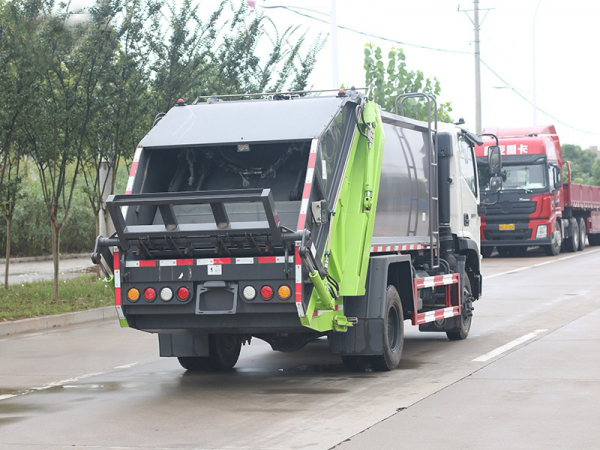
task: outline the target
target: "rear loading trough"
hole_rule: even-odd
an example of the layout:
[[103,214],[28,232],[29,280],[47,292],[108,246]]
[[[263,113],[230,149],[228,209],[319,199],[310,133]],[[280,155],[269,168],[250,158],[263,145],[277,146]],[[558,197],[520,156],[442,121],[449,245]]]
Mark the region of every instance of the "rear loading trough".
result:
[[[349,96],[279,101],[218,102],[173,108],[146,136],[137,150],[126,194],[109,197],[107,203],[116,231],[114,237],[98,239],[94,259],[104,261],[115,274],[116,304],[123,324],[159,335],[161,355],[188,358],[207,357],[228,347],[222,336],[234,336],[234,346],[253,335],[265,339],[277,350],[295,350],[312,338],[328,333],[334,352],[349,355],[380,355],[386,345],[387,301],[393,286],[401,298],[400,321],[411,319],[416,325],[461,315],[460,273],[465,273],[466,256],[451,259],[454,276],[444,278],[450,266],[432,267],[433,249],[439,249],[438,209],[431,199],[437,197],[437,175],[431,129],[426,124],[379,111],[356,92]],[[450,323],[434,331],[454,331]],[[111,259],[109,247],[115,248]]]

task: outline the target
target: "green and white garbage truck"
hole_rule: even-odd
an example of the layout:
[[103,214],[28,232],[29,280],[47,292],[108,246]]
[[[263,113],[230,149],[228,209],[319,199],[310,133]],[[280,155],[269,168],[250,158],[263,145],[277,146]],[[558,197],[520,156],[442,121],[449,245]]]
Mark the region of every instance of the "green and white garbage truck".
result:
[[[111,237],[98,237],[92,259],[114,278],[116,306],[122,325],[158,334],[160,356],[176,357],[187,370],[230,369],[236,364],[243,344],[258,337],[279,351],[296,351],[315,338],[327,336],[332,352],[341,356],[346,366],[384,371],[398,367],[404,342],[404,323],[408,319],[422,331],[445,332],[450,340],[466,339],[471,325],[473,302],[481,297],[479,191],[474,145],[481,144],[479,137],[454,125],[437,123],[435,99],[425,94],[410,94],[398,97],[396,114],[386,113],[360,89],[315,95],[276,94],[248,100],[200,99],[188,106],[181,99],[146,135],[137,147],[125,195],[111,195],[106,202],[116,231]],[[427,123],[402,116],[405,102],[425,101],[431,114]]]

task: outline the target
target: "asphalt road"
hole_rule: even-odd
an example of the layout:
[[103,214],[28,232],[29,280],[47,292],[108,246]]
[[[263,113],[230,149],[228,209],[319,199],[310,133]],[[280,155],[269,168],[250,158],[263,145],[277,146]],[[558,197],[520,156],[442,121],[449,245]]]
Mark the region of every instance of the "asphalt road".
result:
[[420,333],[406,322],[407,333],[402,362],[398,370],[387,373],[353,373],[346,371],[339,358],[330,354],[326,340],[320,340],[293,354],[277,353],[259,339],[243,349],[234,373],[186,373],[175,360],[158,358],[157,337],[129,329],[120,329],[115,320],[69,327],[51,332],[0,337],[0,449],[189,449],[341,449],[400,448],[533,449],[598,448],[600,407],[600,249],[594,246],[582,252],[550,258],[533,251],[522,257],[484,259],[484,298],[476,304],[470,338],[460,342],[450,342],[442,334]]

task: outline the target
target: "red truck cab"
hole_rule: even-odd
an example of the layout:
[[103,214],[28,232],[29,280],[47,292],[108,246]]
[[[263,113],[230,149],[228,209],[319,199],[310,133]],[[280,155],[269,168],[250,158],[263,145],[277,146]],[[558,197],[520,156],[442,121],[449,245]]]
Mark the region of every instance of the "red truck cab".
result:
[[[541,246],[548,255],[556,255],[563,249],[571,251],[583,250],[588,233],[594,233],[590,237],[590,244],[597,243],[598,218],[600,207],[600,187],[587,187],[591,198],[598,196],[597,202],[591,201],[584,205],[566,201],[565,192],[571,196],[574,189],[568,178],[563,186],[562,171],[563,161],[559,139],[553,124],[526,128],[485,128],[484,133],[496,135],[501,152],[503,168],[502,172],[503,184],[501,191],[492,194],[482,191],[482,203],[486,204],[486,210],[481,222],[481,243],[483,256],[490,256],[495,246],[501,255],[524,251],[530,246]],[[490,146],[497,144],[493,138],[486,138],[484,145],[476,147],[481,186],[488,186],[487,154]]]

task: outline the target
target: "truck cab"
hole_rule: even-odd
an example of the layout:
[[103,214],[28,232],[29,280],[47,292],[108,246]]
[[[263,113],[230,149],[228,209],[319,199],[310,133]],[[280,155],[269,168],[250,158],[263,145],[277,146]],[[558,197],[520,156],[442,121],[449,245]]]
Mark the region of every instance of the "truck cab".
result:
[[494,128],[486,128],[483,134],[491,134],[497,137],[502,157],[502,169],[503,187],[497,194],[486,191],[490,175],[487,165],[487,155],[490,147],[496,144],[494,139],[487,136],[485,144],[476,147],[477,161],[482,189],[482,201],[487,204],[481,227],[481,242],[483,256],[490,256],[494,247],[502,254],[513,254],[524,251],[530,246],[541,246],[548,255],[559,254],[564,234],[562,220],[564,205],[562,193],[562,155],[559,140],[554,125],[527,128],[504,129]]

